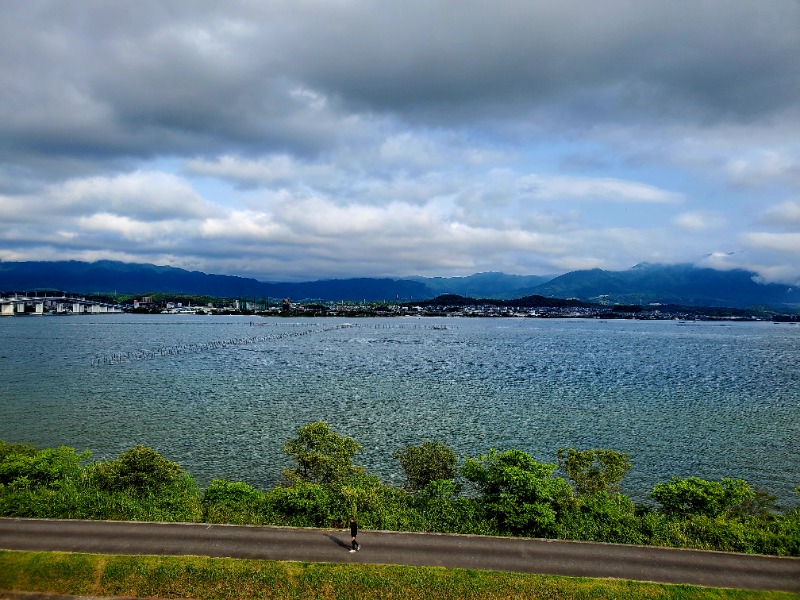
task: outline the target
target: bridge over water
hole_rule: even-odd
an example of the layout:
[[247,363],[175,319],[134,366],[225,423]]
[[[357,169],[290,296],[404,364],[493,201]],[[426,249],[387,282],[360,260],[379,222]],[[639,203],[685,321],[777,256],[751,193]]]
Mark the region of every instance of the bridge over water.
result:
[[77,294],[59,291],[34,291],[32,292],[8,292],[0,293],[0,316],[14,316],[56,314],[60,315],[75,314],[123,313],[123,309],[121,305],[91,300]]

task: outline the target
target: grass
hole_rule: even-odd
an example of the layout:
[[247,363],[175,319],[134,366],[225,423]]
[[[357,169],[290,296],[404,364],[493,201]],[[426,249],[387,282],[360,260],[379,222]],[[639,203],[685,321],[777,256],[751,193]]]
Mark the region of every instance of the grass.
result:
[[800,595],[781,592],[763,592],[637,582],[622,580],[580,578],[443,568],[287,562],[196,557],[146,556],[118,556],[70,553],[5,551],[0,549],[0,590],[6,590],[98,596],[122,596],[213,599],[358,599],[396,599],[411,600],[433,598],[440,600],[525,599],[681,599],[799,599]]

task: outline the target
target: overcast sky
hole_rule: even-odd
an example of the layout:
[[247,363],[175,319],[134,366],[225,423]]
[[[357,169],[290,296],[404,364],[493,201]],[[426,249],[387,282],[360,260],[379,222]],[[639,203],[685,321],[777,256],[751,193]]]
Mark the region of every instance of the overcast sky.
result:
[[367,276],[456,276],[488,271],[535,275],[591,268],[622,270],[641,262],[682,263],[753,270],[764,280],[800,285],[800,2],[796,0],[583,0],[221,1],[156,2],[7,0],[0,4],[0,260],[110,260],[151,263],[277,281]]

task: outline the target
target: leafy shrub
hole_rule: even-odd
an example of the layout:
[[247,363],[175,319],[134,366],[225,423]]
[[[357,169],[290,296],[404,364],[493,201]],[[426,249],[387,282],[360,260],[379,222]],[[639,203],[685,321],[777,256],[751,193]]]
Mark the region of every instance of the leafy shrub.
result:
[[640,521],[636,513],[636,507],[630,499],[621,494],[610,495],[602,491],[581,496],[575,508],[564,513],[561,525],[561,536],[569,539],[615,543],[638,544],[644,543],[646,539],[640,528]]
[[93,471],[93,477],[100,488],[113,491],[128,490],[143,494],[177,482],[184,473],[178,464],[164,458],[154,450],[144,446],[138,445],[122,453],[117,459],[95,465]]
[[586,495],[601,492],[612,494],[618,491],[620,481],[632,468],[629,455],[609,449],[594,449],[581,451],[570,448],[559,448],[557,456],[560,467],[574,484],[579,495]]
[[264,493],[243,482],[230,482],[215,478],[206,490],[203,498],[204,520],[208,522],[219,523],[254,524],[263,522],[260,512],[265,499]]
[[48,449],[38,450],[28,445],[8,445],[0,443],[0,484],[21,487],[52,486],[65,479],[77,477],[81,469],[80,463],[91,456],[91,452],[76,453],[74,449],[66,446],[62,446],[56,449]]
[[331,430],[326,422],[315,422],[299,428],[296,437],[284,443],[284,451],[298,463],[295,469],[284,470],[284,476],[291,481],[302,481],[323,484],[334,484],[343,479],[359,473],[363,473],[363,469],[352,466],[352,457],[363,447],[350,437],[344,437]]
[[405,476],[407,489],[414,492],[421,490],[432,482],[439,480],[452,480],[456,475],[456,456],[454,451],[443,443],[436,441],[425,441],[419,446],[409,446],[392,454],[399,461]]
[[489,517],[495,519],[501,532],[521,535],[544,536],[555,534],[559,517],[574,505],[571,486],[562,478],[552,476],[556,465],[537,462],[528,454],[519,450],[498,451],[491,449],[488,455],[467,459],[462,470],[464,477],[477,485],[482,494],[482,501]]
[[660,504],[664,513],[678,515],[699,515],[714,517],[737,508],[747,501],[753,499],[755,495],[751,487],[744,480],[733,480],[725,477],[720,481],[708,481],[695,477],[684,479],[673,477],[670,482],[657,484],[649,496]]
[[[772,521],[766,528],[766,538],[760,542],[762,545],[756,546],[755,550],[760,553],[765,554],[769,554],[793,556],[800,556],[800,507],[787,512],[783,518]],[[797,492],[800,493],[800,487]]]
[[336,518],[345,521],[349,515],[357,515],[361,525],[368,528],[377,529],[406,530],[418,530],[421,526],[420,518],[411,504],[412,496],[405,490],[391,486],[383,485],[377,477],[370,475],[362,475],[351,479],[341,485],[335,487],[333,496]]
[[263,499],[263,493],[257,490],[250,485],[242,482],[231,482],[215,478],[205,492],[204,497],[204,502],[211,504],[228,504],[239,505],[244,504],[251,505],[256,504]]
[[0,463],[4,462],[8,456],[12,455],[33,456],[37,453],[37,448],[31,444],[23,443],[7,443],[1,440],[0,441]]
[[280,518],[279,524],[307,527],[328,527],[335,518],[332,513],[331,492],[330,488],[319,483],[303,482],[298,482],[289,487],[278,486],[268,491],[265,498],[265,503],[268,509]]
[[[413,492],[382,484],[379,479],[350,463],[357,444],[330,431],[324,423],[302,428],[292,449],[309,459],[307,477],[332,480],[326,483],[306,480],[301,460],[292,475],[293,483],[262,492],[245,483],[214,480],[202,496],[193,478],[152,450],[138,445],[111,461],[83,467],[80,462],[91,455],[65,447],[43,450],[24,444],[0,444],[0,517],[22,517],[132,520],[270,524],[317,527],[343,527],[349,515],[357,513],[362,528],[495,535],[509,534],[800,556],[800,507],[781,514],[768,494],[753,489],[743,480],[705,481],[697,478],[677,479],[655,486],[651,495],[661,508],[636,505],[621,494],[606,491],[619,478],[595,465],[596,454],[577,455],[584,459],[568,469],[579,493],[576,498],[568,481],[554,475],[555,465],[538,462],[520,450],[496,451],[466,461],[460,472],[473,487],[464,495],[452,477],[432,480]],[[563,469],[570,454],[560,454]],[[583,476],[589,484],[576,483]],[[433,476],[431,471],[417,481]]]

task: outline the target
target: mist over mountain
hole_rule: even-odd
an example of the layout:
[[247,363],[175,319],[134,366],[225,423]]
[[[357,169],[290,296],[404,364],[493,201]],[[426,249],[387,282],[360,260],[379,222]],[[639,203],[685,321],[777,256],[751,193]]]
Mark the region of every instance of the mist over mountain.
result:
[[737,308],[760,306],[791,307],[800,308],[800,289],[778,284],[764,284],[756,282],[756,273],[740,270],[723,271],[689,265],[662,265],[643,263],[625,271],[606,271],[598,269],[571,272],[555,278],[535,288],[537,294],[559,297],[573,297],[585,300],[624,304],[647,304],[656,302],[664,304],[677,304],[689,306],[723,306]]
[[642,264],[625,271],[606,271],[598,269],[572,272],[558,276],[522,276],[499,273],[481,273],[466,277],[436,278],[414,277],[403,279],[379,278],[360,278],[294,282],[264,282],[244,277],[209,274],[172,267],[104,261],[91,263],[75,261],[47,262],[0,262],[0,291],[24,291],[54,289],[86,294],[140,294],[163,292],[179,295],[207,295],[225,298],[243,297],[327,301],[422,301],[448,293],[479,298],[512,299],[535,295],[614,304],[677,304],[689,306],[771,307],[800,312],[800,290],[783,285],[757,283],[754,273],[740,270],[722,271],[685,265],[664,265]]

